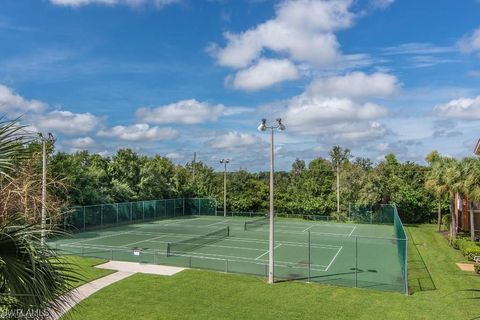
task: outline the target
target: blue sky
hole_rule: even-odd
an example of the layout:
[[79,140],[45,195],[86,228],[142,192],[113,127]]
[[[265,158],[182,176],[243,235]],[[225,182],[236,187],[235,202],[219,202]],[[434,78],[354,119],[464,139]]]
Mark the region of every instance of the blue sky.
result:
[[351,149],[353,155],[379,160],[387,153],[394,151],[401,160],[422,162],[426,154],[434,149],[454,157],[469,156],[480,133],[480,0],[415,1],[411,0],[288,0],[284,1],[184,0],[3,0],[0,7],[0,113],[12,117],[22,115],[22,121],[38,131],[51,131],[58,137],[57,150],[72,152],[84,149],[108,155],[123,147],[130,147],[141,153],[167,156],[178,163],[189,162],[194,151],[203,162],[219,169],[218,158],[232,158],[231,169],[268,170],[268,135],[256,131],[260,118],[283,117],[287,130],[276,135],[277,169],[288,169],[295,158],[310,160],[315,157],[326,156],[333,145],[338,144]]

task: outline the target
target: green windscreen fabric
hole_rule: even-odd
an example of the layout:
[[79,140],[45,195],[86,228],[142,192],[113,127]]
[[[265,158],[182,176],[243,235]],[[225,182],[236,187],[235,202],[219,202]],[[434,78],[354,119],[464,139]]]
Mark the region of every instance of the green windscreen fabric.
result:
[[63,225],[64,229],[76,232],[109,227],[122,224],[141,223],[141,221],[196,215],[216,215],[216,203],[215,199],[207,198],[181,198],[179,199],[167,199],[120,203],[111,203],[70,208],[65,210],[64,214]]

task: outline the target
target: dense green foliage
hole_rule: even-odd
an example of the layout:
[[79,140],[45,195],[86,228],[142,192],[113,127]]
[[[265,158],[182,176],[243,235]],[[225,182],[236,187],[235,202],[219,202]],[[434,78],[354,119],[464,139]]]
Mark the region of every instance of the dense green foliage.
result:
[[462,254],[468,259],[473,261],[475,256],[476,257],[480,257],[480,245],[477,243],[466,238],[457,238],[453,243],[453,247],[461,251]]
[[463,261],[462,254],[448,247],[447,241],[439,234],[435,232],[436,227],[432,225],[408,226],[410,245],[418,248],[420,260],[424,261],[427,277],[431,277],[436,287],[426,289],[417,282],[424,280],[414,276],[419,266],[409,263],[416,270],[410,269],[412,294],[408,296],[397,293],[381,292],[365,289],[355,289],[296,282],[283,282],[269,285],[258,277],[194,270],[186,270],[173,276],[135,275],[107,287],[81,302],[77,313],[71,313],[75,319],[261,319],[446,319],[474,319],[480,315],[478,306],[480,277],[460,270],[454,263]]
[[[470,170],[479,167],[480,159],[468,158],[462,162],[449,158],[442,158],[435,152],[427,157],[428,167],[410,162],[400,163],[392,153],[376,164],[365,158],[352,158],[348,149],[333,147],[330,159],[317,158],[307,163],[299,158],[294,161],[289,171],[275,172],[275,206],[278,213],[330,215],[346,216],[350,204],[364,204],[397,203],[402,221],[412,223],[437,221],[437,212],[449,212],[449,200],[453,192],[466,190],[478,197],[479,178],[473,177],[466,178],[461,174],[464,161]],[[67,182],[68,187],[60,197],[72,205],[86,205],[104,203],[184,197],[216,197],[219,210],[223,205],[223,172],[218,172],[201,162],[176,165],[168,159],[158,155],[151,157],[139,155],[130,149],[122,149],[110,158],[84,151],[73,154],[59,152],[52,155],[49,166],[51,174]],[[264,212],[268,210],[269,182],[269,172],[250,172],[240,170],[228,173],[227,210]],[[336,213],[336,185],[337,171],[340,185],[340,213]],[[466,183],[459,184],[460,179]]]

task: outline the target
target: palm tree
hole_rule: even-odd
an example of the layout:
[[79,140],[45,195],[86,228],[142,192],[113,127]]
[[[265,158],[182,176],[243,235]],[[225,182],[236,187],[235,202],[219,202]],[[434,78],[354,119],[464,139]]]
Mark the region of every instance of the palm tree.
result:
[[474,241],[475,240],[474,219],[474,202],[480,202],[480,160],[477,158],[465,158],[462,162],[463,179],[462,188],[464,193],[467,197],[469,201],[469,210],[470,230],[471,240]]
[[427,154],[426,160],[430,165],[429,171],[427,173],[425,184],[426,189],[437,198],[438,205],[437,210],[437,217],[438,231],[441,231],[442,203],[445,197],[448,192],[448,187],[446,183],[445,176],[445,162],[442,158],[437,151],[432,151],[428,156]]
[[444,157],[442,161],[444,167],[445,183],[445,187],[450,197],[450,219],[451,217],[450,225],[451,238],[452,242],[456,237],[457,233],[457,226],[455,217],[454,212],[454,204],[455,194],[462,191],[461,183],[462,179],[462,174],[461,167],[458,161],[452,158]]
[[26,154],[24,146],[30,141],[30,135],[25,131],[25,127],[18,125],[18,119],[14,120],[9,120],[2,116],[0,116],[0,176],[9,177],[9,172],[12,170],[16,160]]
[[[0,311],[16,310],[25,313],[32,310],[40,310],[39,318],[48,318],[53,313],[58,312],[67,305],[74,281],[78,280],[77,274],[73,270],[71,265],[65,263],[58,257],[56,252],[52,250],[47,246],[42,246],[40,242],[41,231],[38,225],[27,222],[23,213],[10,211],[0,215]],[[30,141],[30,135],[24,131],[23,127],[19,125],[17,120],[8,120],[0,117],[0,184],[15,180],[14,164],[18,166],[25,165],[25,162],[19,161],[28,156],[24,145]],[[19,203],[18,208],[22,208]]]
[[459,168],[458,163],[455,159],[441,156],[437,151],[433,151],[425,158],[430,164],[430,169],[428,173],[425,185],[428,190],[438,197],[438,221],[440,231],[441,211],[441,203],[445,196],[449,195],[451,199],[450,202],[450,234],[452,239],[456,238],[456,223],[454,217],[454,212],[453,201],[455,193],[460,188],[459,183],[461,175]]

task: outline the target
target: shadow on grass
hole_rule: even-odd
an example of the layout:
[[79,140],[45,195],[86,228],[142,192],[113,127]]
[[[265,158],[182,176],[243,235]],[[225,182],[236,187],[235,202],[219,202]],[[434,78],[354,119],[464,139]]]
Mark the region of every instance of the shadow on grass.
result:
[[410,294],[414,294],[416,292],[429,291],[436,290],[436,286],[426,265],[419,251],[416,243],[410,232],[409,227],[417,227],[414,225],[408,225],[407,231],[409,239],[408,246],[408,266],[409,284],[409,288]]

